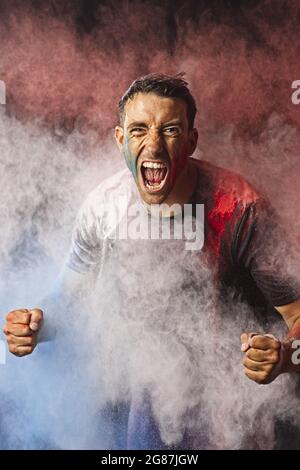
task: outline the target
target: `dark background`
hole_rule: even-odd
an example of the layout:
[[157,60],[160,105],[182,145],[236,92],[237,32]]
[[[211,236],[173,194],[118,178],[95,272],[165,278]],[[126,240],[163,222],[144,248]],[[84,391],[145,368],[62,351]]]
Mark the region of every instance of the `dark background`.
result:
[[299,30],[300,6],[296,0],[250,1],[147,1],[95,1],[0,1],[1,18],[0,31],[1,48],[0,75],[7,83],[9,107],[12,113],[24,118],[38,117],[71,131],[75,127],[85,131],[92,127],[104,135],[117,118],[112,103],[116,103],[131,81],[139,75],[155,71],[170,73],[185,71],[197,99],[199,110],[199,120],[202,130],[215,132],[226,125],[234,125],[234,134],[255,140],[267,126],[271,113],[280,114],[285,121],[298,127],[300,123],[300,111],[291,102],[291,82],[297,79],[300,44]]

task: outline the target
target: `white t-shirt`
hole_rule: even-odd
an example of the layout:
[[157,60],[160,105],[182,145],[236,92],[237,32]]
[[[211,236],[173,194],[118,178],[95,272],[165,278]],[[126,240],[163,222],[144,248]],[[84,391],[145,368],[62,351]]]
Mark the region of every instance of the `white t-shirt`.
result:
[[[71,249],[66,265],[71,269],[79,273],[86,273],[94,270],[100,276],[107,261],[110,252],[119,250],[119,258],[126,256],[136,254],[139,246],[143,252],[150,249],[161,250],[165,251],[167,245],[173,249],[175,246],[180,249],[187,247],[186,242],[195,238],[201,245],[203,238],[200,233],[200,217],[197,219],[199,223],[195,225],[195,217],[191,212],[189,219],[186,208],[183,218],[179,210],[180,215],[174,218],[150,216],[150,207],[145,204],[140,196],[134,180],[128,169],[126,168],[105,180],[90,193],[81,207],[78,214],[73,232]],[[199,207],[199,214],[204,215]],[[177,236],[173,235],[176,229]],[[192,212],[192,204],[189,208]]]

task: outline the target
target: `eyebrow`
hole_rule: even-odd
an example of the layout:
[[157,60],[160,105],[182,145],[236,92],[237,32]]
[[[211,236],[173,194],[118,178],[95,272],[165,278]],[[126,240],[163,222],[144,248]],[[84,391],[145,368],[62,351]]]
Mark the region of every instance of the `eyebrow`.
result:
[[[176,119],[177,120],[170,121],[166,123],[162,124],[161,128],[164,128],[170,126],[174,126],[178,125],[182,126],[182,122],[180,120]],[[128,125],[128,128],[139,127],[148,127],[148,126],[145,122],[139,121],[134,121]]]
[[137,127],[148,127],[148,126],[145,122],[139,121],[135,121],[131,123],[128,126],[128,128]]
[[164,123],[162,127],[175,126],[177,125],[181,126],[183,125],[181,121],[177,119],[176,120],[170,121],[165,124]]

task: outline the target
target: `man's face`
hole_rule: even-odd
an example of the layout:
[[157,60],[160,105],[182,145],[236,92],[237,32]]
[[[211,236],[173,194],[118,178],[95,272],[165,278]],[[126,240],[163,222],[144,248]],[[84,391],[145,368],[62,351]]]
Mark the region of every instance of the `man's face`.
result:
[[142,199],[149,204],[160,204],[165,200],[174,187],[177,180],[184,169],[188,158],[194,151],[197,143],[197,133],[195,129],[189,130],[186,104],[182,99],[161,97],[153,93],[139,93],[126,103],[123,127],[117,126],[115,132],[116,139],[119,147],[125,158],[126,162],[134,177]]

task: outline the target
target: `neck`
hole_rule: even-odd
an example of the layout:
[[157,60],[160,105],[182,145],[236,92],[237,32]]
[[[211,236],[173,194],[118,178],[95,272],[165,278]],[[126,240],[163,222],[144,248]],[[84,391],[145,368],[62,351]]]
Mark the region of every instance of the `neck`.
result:
[[176,203],[182,205],[188,202],[194,190],[195,185],[196,181],[196,174],[192,159],[189,158],[184,169],[179,177],[176,182],[174,187],[164,202],[170,206],[171,205]]

